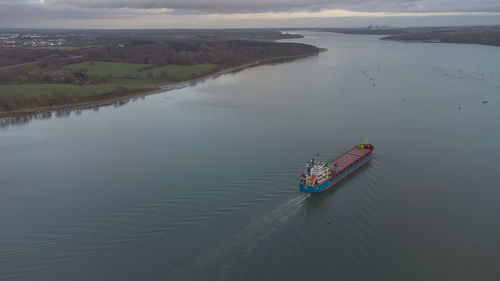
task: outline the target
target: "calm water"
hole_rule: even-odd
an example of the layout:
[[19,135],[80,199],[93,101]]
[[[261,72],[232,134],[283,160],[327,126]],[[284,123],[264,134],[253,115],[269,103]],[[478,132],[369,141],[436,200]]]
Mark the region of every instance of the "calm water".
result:
[[[0,280],[399,280],[498,280],[500,276],[500,190],[499,186],[500,128],[500,48],[473,45],[413,44],[379,41],[375,36],[355,36],[307,32],[305,39],[295,40],[329,48],[329,52],[291,62],[254,67],[193,86],[149,96],[119,107],[106,107],[52,117],[0,128]],[[319,195],[309,196],[298,192],[298,177],[306,160],[317,153],[326,158],[340,154],[366,137],[376,146],[373,161],[334,189]]]

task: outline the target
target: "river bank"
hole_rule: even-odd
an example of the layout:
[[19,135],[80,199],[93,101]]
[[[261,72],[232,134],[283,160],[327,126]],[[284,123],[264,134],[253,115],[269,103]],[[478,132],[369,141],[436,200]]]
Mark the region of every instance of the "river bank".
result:
[[242,70],[251,67],[266,63],[270,63],[285,60],[291,60],[316,55],[327,50],[328,49],[319,49],[319,51],[310,53],[292,56],[284,56],[262,59],[239,65],[227,67],[214,72],[183,81],[170,83],[163,85],[157,85],[153,90],[141,90],[132,92],[132,93],[117,97],[105,99],[98,99],[84,102],[64,104],[51,106],[26,108],[12,111],[0,111],[0,118],[5,117],[12,117],[35,114],[66,109],[81,109],[92,108],[98,106],[102,106],[111,105],[121,101],[137,97],[150,95],[165,91],[182,88],[187,86],[194,85],[205,80],[219,77],[221,75]]

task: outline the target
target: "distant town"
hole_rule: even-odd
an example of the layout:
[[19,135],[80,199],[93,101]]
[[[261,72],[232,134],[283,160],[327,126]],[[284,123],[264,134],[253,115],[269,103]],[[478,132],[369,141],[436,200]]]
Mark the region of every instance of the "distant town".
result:
[[57,36],[51,35],[45,35],[37,33],[28,33],[24,34],[20,33],[0,33],[0,47],[10,47],[14,48],[21,47],[47,47],[64,46],[66,43],[68,35],[61,35]]

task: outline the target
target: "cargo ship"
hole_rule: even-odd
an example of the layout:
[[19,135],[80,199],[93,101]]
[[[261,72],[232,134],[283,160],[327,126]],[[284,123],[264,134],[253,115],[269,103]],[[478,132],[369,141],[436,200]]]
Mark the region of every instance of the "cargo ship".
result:
[[317,193],[327,190],[332,187],[344,178],[371,160],[371,155],[375,147],[366,140],[364,144],[360,144],[356,146],[340,156],[332,159],[326,162],[314,158],[307,163],[304,174],[301,175],[300,180],[300,190],[309,193]]

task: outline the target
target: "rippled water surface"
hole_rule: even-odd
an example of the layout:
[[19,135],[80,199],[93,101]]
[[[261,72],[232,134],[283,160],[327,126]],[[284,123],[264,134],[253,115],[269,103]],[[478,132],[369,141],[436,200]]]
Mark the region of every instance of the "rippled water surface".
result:
[[[119,106],[60,113],[15,125],[4,120],[0,135],[0,280],[410,280],[498,280],[500,276],[500,218],[499,162],[500,147],[500,48],[474,45],[401,43],[382,41],[373,36],[358,36],[305,32],[306,38],[297,40],[330,49],[318,56],[250,68],[188,87],[153,95]],[[298,178],[306,161],[317,153],[326,158],[340,154],[363,140],[367,135],[375,146],[373,161],[332,189],[319,195],[309,196],[298,192]]]

